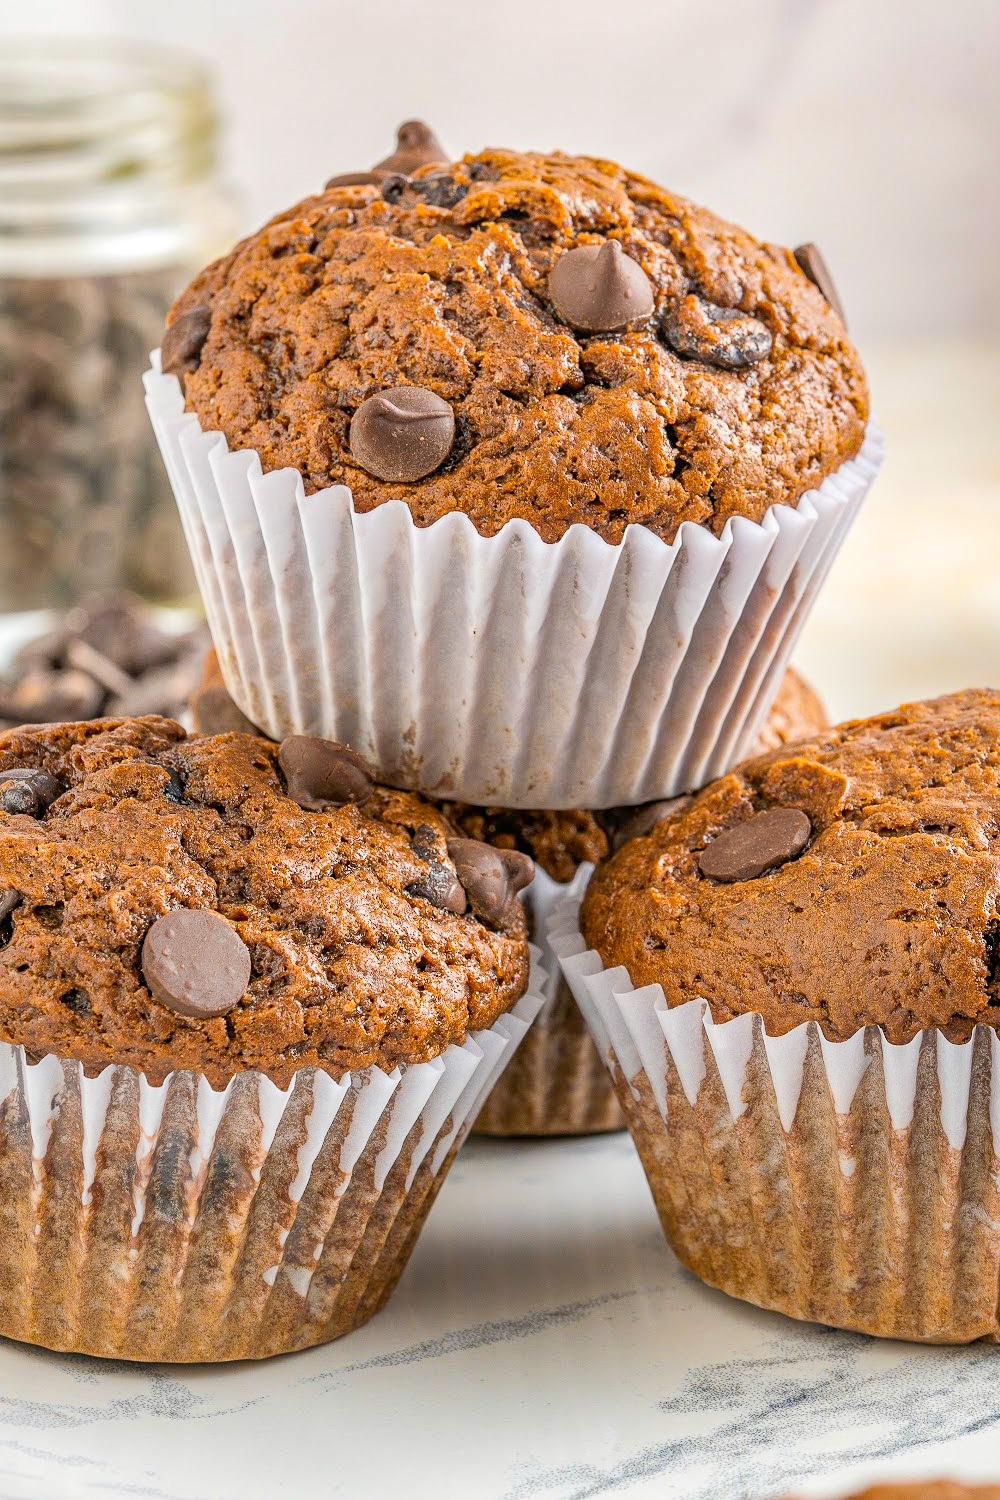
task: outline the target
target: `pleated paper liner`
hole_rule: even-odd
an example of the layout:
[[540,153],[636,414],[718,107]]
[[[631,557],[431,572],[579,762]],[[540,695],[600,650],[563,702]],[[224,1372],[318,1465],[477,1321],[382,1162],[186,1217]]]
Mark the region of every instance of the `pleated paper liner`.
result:
[[193,1071],[175,1072],[158,1088],[127,1066],[110,1066],[88,1079],[79,1064],[51,1057],[30,1064],[20,1048],[0,1045],[0,1334],[51,1348],[131,1360],[206,1361],[259,1358],[323,1343],[357,1328],[384,1304],[404,1268],[424,1218],[493,1081],[511,1057],[543,1004],[544,973],[533,948],[530,989],[510,1012],[429,1063],[360,1071],[337,1081],[314,1067],[300,1071],[284,1091],[259,1072],[238,1073],[221,1092]]
[[753,1303],[803,1319],[891,1338],[947,1343],[999,1338],[1000,1255],[1000,1041],[992,1029],[979,1025],[968,1043],[951,1044],[936,1030],[922,1031],[908,1045],[891,1045],[878,1026],[867,1027],[845,1042],[828,1042],[814,1022],[772,1038],[756,1013],[715,1025],[703,1000],[669,1009],[658,985],[635,991],[624,968],[606,970],[579,932],[579,910],[587,874],[583,871],[550,925],[550,941],[603,1057],[617,1078],[618,1092],[668,1238],[682,1262],[709,1284]]
[[385,782],[475,804],[559,808],[631,805],[689,790],[726,770],[752,743],[776,692],[795,638],[881,462],[882,440],[871,424],[861,452],[794,505],[773,505],[761,523],[732,519],[720,536],[687,522],[669,547],[643,526],[631,526],[616,547],[581,525],[546,545],[527,522],[515,520],[493,538],[482,537],[460,512],[418,529],[406,505],[395,500],[358,515],[349,490],[341,485],[307,497],[297,470],[263,471],[255,451],[230,452],[220,432],[205,432],[185,409],[178,381],[160,373],[156,356],[145,378],[148,408],[181,514],[227,688],[245,714],[274,738],[305,732],[348,743],[371,760]]
[[546,932],[555,907],[568,890],[537,867],[534,880],[523,894],[533,939],[540,946],[547,975],[545,1004],[512,1061],[492,1089],[474,1127],[475,1133],[496,1136],[547,1136],[588,1134],[624,1129],[625,1120],[610,1077],[594,1045],[584,1019],[560,973],[558,963],[548,947]]

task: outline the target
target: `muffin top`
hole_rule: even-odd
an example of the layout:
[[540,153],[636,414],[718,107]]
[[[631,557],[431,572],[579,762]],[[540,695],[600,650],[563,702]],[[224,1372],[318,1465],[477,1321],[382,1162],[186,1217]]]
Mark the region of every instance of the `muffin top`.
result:
[[283,1086],[297,1068],[315,1064],[335,1076],[373,1063],[383,1068],[433,1058],[474,1029],[488,1027],[525,992],[529,964],[523,914],[514,893],[530,876],[530,862],[456,837],[440,812],[416,796],[374,787],[361,759],[341,747],[297,737],[277,745],[245,734],[190,738],[174,721],[151,717],[16,729],[0,735],[0,1040],[23,1045],[31,1056],[59,1053],[95,1070],[111,1062],[129,1064],[157,1083],[174,1068],[200,1069],[216,1087],[239,1070],[259,1069]]
[[880,1024],[891,1042],[905,1042],[922,1028],[939,1027],[952,1042],[968,1038],[977,1022],[1000,1027],[1000,692],[972,689],[841,726],[813,739],[752,759],[674,808],[648,835],[629,842],[595,874],[582,909],[584,936],[608,967],[624,964],[635,987],[659,983],[670,1006],[703,997],[716,1021],[758,1011],[772,1035],[814,1019],[830,1040],[844,1040],[865,1024]]
[[[523,851],[556,882],[569,883],[582,862],[599,863],[626,838],[651,827],[669,805],[661,802],[638,807],[589,811],[526,811],[448,803],[442,804],[447,817],[471,837],[489,842],[499,848]],[[815,732],[828,724],[822,702],[810,686],[790,667],[782,678],[777,697],[757,739],[757,751],[770,749]]]
[[419,526],[460,510],[488,537],[514,517],[525,518],[547,542],[580,522],[614,544],[630,523],[641,523],[669,542],[685,520],[720,531],[734,515],[759,520],[774,502],[792,502],[859,451],[868,412],[866,380],[843,323],[789,251],[755,238],[652,182],[604,159],[490,149],[445,166],[335,185],[283,212],[199,275],[175,302],[163,344],[162,367],[183,379],[186,403],[205,429],[222,431],[232,448],[255,448],[266,471],[290,465],[302,472],[306,493],[345,483],[362,513],[391,498],[405,501]]

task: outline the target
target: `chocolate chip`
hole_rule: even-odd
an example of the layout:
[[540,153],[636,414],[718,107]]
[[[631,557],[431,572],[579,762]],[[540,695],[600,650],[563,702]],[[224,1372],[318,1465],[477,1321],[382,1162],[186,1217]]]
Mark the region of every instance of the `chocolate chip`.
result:
[[0,889],[0,948],[7,946],[12,939],[14,926],[13,919],[13,913],[23,900],[22,892],[14,888]]
[[88,992],[78,987],[72,987],[60,995],[60,1001],[76,1014],[81,1015],[89,1015],[92,1011],[92,1007]]
[[398,482],[414,482],[436,470],[447,456],[453,443],[455,427],[454,413],[448,403],[431,391],[419,386],[398,386],[368,397],[355,412],[350,425],[350,447],[353,458],[369,473],[379,479]]
[[816,245],[810,241],[794,248],[793,255],[803,273],[816,287],[832,309],[839,317],[846,328],[847,322],[843,306],[838,295],[834,281],[824,258]]
[[40,769],[16,767],[0,771],[0,806],[6,813],[36,816],[44,812],[63,791],[63,786],[53,777]]
[[220,1016],[231,1010],[244,994],[250,981],[251,961],[249,949],[227,920],[215,912],[198,909],[178,908],[157,919],[148,930],[142,947],[141,964],[143,975],[154,998],[178,1014],[198,1018]]
[[381,183],[380,195],[387,203],[396,204],[401,200],[410,185],[409,178],[399,173],[386,176]]
[[468,185],[456,181],[447,173],[435,173],[415,181],[413,185],[429,205],[449,209],[467,195]]
[[749,367],[765,357],[771,350],[773,341],[770,331],[761,321],[737,309],[721,307],[690,293],[679,302],[669,307],[664,314],[661,325],[666,339],[679,355],[694,358],[717,367],[733,370]]
[[412,841],[412,848],[415,855],[427,865],[427,870],[419,879],[406,888],[409,894],[424,898],[440,909],[460,914],[466,910],[466,893],[451,867],[439,857],[434,830],[430,825],[422,824],[415,829]]
[[165,798],[173,804],[185,804],[185,785],[176,771],[171,770],[163,789]]
[[377,185],[380,180],[380,174],[371,171],[365,172],[345,173],[332,177],[326,181],[325,186],[326,190],[345,186],[368,185]]
[[322,811],[352,803],[362,803],[370,796],[374,786],[374,771],[366,760],[351,748],[313,736],[293,735],[282,741],[278,754],[279,763],[286,776],[288,796],[302,808],[313,811]]
[[728,883],[752,879],[793,859],[802,852],[811,837],[812,829],[808,816],[800,809],[781,807],[757,813],[727,830],[711,842],[697,857],[702,875],[717,881]]
[[395,151],[374,165],[373,174],[405,174],[413,172],[419,167],[431,164],[448,162],[448,154],[429,126],[421,120],[408,120],[398,127]]
[[620,243],[612,238],[599,245],[589,245],[563,252],[548,277],[548,293],[557,314],[572,327],[586,332],[616,332],[650,316],[654,306],[653,290],[650,281],[640,266],[624,252]]
[[161,370],[167,374],[177,374],[197,362],[209,332],[211,320],[211,309],[206,303],[195,307],[175,318],[166,330],[161,345]]
[[514,897],[534,879],[534,863],[528,856],[518,851],[500,850],[474,839],[457,838],[448,840],[448,851],[475,915],[493,926],[506,925]]

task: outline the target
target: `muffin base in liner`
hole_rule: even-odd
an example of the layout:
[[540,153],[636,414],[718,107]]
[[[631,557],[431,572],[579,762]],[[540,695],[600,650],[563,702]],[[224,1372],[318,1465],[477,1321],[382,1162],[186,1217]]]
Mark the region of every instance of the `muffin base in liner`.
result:
[[981,1024],[967,1043],[952,1044],[935,1029],[923,1030],[906,1045],[892,1045],[878,1026],[868,1026],[844,1042],[829,1042],[814,1021],[770,1037],[758,1013],[715,1024],[703,1000],[669,1008],[658,985],[634,990],[625,968],[606,969],[579,931],[579,910],[587,873],[582,871],[550,924],[549,940],[616,1084],[667,1238],[684,1265],[709,1284],[758,1305],[798,1318],[886,1337],[943,1344],[997,1338],[1000,1277],[1000,1038]]
[[52,1056],[29,1063],[21,1047],[0,1046],[0,1334],[53,1349],[141,1361],[215,1361],[266,1357],[328,1341],[358,1327],[382,1306],[395,1286],[434,1198],[494,1079],[510,1059],[543,1004],[544,975],[533,947],[529,991],[508,1013],[428,1063],[360,1070],[337,1081],[319,1069],[303,1068],[283,1090],[258,1071],[239,1073],[219,1092],[195,1071],[177,1071],[156,1087],[131,1067],[112,1065],[87,1078],[80,1064]]
[[545,1003],[514,1058],[496,1082],[475,1123],[474,1133],[494,1136],[550,1136],[590,1134],[624,1129],[626,1122],[608,1072],[598,1054],[581,1013],[547,944],[547,929],[554,910],[568,889],[536,866],[535,878],[523,894],[533,940],[540,946],[547,975]]
[[670,546],[637,524],[614,546],[580,524],[549,545],[523,520],[510,521],[495,537],[482,537],[462,512],[419,529],[403,501],[389,501],[361,515],[344,485],[305,496],[301,474],[289,468],[265,474],[254,450],[230,452],[223,434],[204,431],[185,407],[177,378],[160,374],[157,354],[145,377],[147,405],[179,508],[228,690],[242,711],[272,737],[308,733],[348,743],[377,766],[381,780],[436,796],[507,807],[588,808],[636,804],[686,791],[724,772],[751,745],[773,699],[798,631],[881,462],[882,438],[871,423],[860,453],[793,505],[772,505],[761,523],[733,518],[718,538],[700,524],[684,523]]

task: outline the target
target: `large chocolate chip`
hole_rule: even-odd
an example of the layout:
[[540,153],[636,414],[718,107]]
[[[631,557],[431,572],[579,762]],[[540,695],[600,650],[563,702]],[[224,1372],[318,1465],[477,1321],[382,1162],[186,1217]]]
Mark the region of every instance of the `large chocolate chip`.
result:
[[448,154],[429,126],[421,120],[408,120],[398,127],[395,151],[377,163],[373,169],[373,174],[411,173],[419,167],[431,164],[446,163],[449,159]]
[[732,370],[749,367],[765,357],[771,351],[773,340],[770,330],[759,320],[737,309],[722,307],[691,294],[666,309],[662,321],[663,332],[671,346],[679,355],[694,358],[718,367]]
[[793,255],[802,272],[816,287],[832,309],[840,318],[846,328],[847,322],[843,306],[838,295],[834,281],[824,258],[816,245],[810,241],[794,248]]
[[727,830],[711,842],[698,857],[701,874],[716,881],[728,883],[752,879],[793,859],[803,851],[813,831],[808,817],[802,810],[782,807],[760,812]]
[[247,946],[227,920],[215,912],[198,909],[178,908],[157,919],[147,932],[142,948],[141,963],[143,975],[154,998],[178,1014],[198,1018],[208,1018],[223,1015],[233,1008],[246,991],[251,976],[251,957]]
[[599,245],[589,245],[564,252],[553,267],[548,280],[548,295],[559,317],[573,328],[587,332],[616,332],[649,317],[654,307],[653,288],[643,269],[624,252],[620,243],[612,238]]
[[33,768],[16,767],[0,771],[0,807],[5,813],[37,816],[44,812],[64,789],[57,780],[46,772]]
[[211,308],[203,303],[176,317],[166,330],[161,345],[161,368],[164,373],[171,374],[182,373],[188,366],[197,362],[209,331],[211,319]]
[[278,753],[279,763],[286,776],[288,796],[306,810],[321,811],[367,800],[374,788],[374,771],[365,759],[351,748],[313,736],[293,735],[283,740]]
[[491,925],[504,925],[509,916],[512,903],[517,893],[531,883],[534,876],[534,863],[528,856],[518,851],[500,850],[474,839],[456,838],[448,840],[448,851],[475,914]]
[[436,470],[448,455],[454,439],[455,421],[451,406],[430,390],[415,385],[389,388],[367,398],[356,411],[350,424],[350,447],[353,458],[367,471],[378,479],[399,482],[414,482]]

